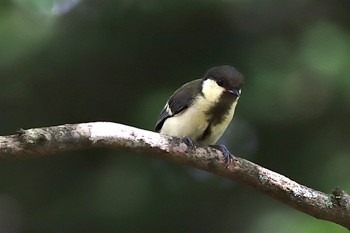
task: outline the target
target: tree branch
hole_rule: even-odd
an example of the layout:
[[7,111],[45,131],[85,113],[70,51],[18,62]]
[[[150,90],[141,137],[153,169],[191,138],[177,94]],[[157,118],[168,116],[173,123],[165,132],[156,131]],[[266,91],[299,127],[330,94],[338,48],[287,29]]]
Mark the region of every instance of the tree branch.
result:
[[221,152],[213,148],[197,146],[193,148],[185,144],[181,139],[165,136],[160,134],[115,123],[105,122],[97,122],[93,123],[71,124],[42,128],[37,128],[25,130],[18,130],[16,135],[0,136],[0,159],[25,159],[49,155],[65,151],[104,147],[127,150],[194,167],[229,179],[241,183],[246,184],[261,192],[266,194],[300,211],[320,219],[327,220],[341,225],[350,230],[350,197],[344,190],[337,188],[330,194],[317,191],[302,185],[284,176],[269,170],[244,159],[236,157],[231,165],[226,167],[225,161]]

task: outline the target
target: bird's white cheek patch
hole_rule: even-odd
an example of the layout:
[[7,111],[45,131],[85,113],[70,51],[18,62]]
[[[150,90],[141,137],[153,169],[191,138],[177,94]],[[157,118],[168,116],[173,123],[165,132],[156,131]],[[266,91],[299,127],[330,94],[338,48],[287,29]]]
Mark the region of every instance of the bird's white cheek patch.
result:
[[217,102],[219,99],[224,90],[225,89],[220,86],[218,86],[216,82],[214,80],[208,79],[204,81],[202,85],[202,91],[206,99],[207,99],[212,102]]

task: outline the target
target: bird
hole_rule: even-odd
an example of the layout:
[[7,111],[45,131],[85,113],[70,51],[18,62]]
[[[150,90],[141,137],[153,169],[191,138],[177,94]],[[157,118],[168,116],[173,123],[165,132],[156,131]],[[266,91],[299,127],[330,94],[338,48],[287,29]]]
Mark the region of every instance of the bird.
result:
[[161,134],[181,138],[189,145],[199,144],[205,146],[209,146],[220,150],[223,154],[227,163],[230,164],[234,157],[224,145],[217,145],[215,144],[223,134],[231,121],[234,115],[238,100],[241,95],[241,88],[244,82],[244,76],[235,68],[228,65],[223,65],[210,68],[202,78],[191,81],[183,85],[174,92],[166,103],[160,114],[155,126],[155,131]]

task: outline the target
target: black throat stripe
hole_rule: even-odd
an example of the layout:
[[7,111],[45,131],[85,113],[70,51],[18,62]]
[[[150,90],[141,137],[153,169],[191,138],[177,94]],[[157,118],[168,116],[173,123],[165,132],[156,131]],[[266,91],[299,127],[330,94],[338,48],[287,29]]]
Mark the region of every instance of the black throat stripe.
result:
[[236,98],[231,94],[229,93],[223,93],[218,103],[208,110],[206,113],[208,117],[208,121],[210,122],[210,125],[216,125],[224,121],[227,116],[232,105]]
[[225,120],[233,103],[236,99],[235,97],[228,93],[224,93],[220,98],[220,101],[214,106],[206,112],[206,113],[208,117],[207,119],[209,123],[207,127],[204,131],[202,135],[196,140],[200,141],[198,142],[206,140],[211,135],[212,131],[212,127],[218,124],[219,124]]
[[208,137],[210,136],[211,132],[211,125],[209,124],[206,129],[205,129],[203,133],[197,140],[199,142],[203,141]]

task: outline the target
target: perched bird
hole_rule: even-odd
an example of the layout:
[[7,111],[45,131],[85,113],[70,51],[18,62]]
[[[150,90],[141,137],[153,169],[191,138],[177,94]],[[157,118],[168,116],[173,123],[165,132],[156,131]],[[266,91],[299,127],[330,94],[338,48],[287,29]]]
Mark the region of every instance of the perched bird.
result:
[[222,151],[228,163],[231,163],[233,156],[224,145],[214,145],[222,135],[231,121],[233,117],[238,100],[241,94],[241,90],[244,80],[243,75],[237,70],[230,66],[225,65],[223,66],[217,66],[212,68],[207,71],[202,79],[197,79],[187,83],[177,89],[167,102],[160,115],[155,127],[155,131],[165,135],[173,136],[183,138],[193,146],[193,142],[203,145],[207,145],[218,149]]

